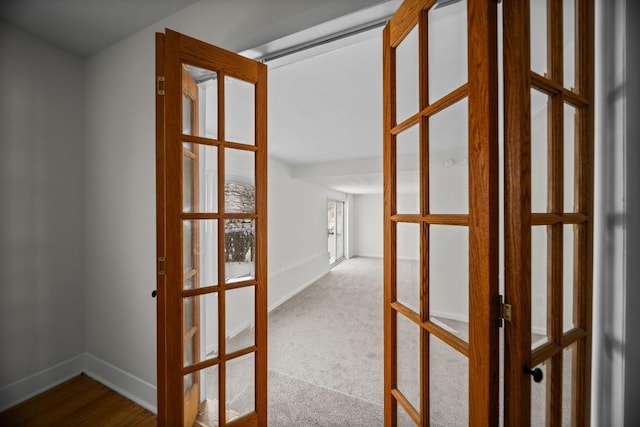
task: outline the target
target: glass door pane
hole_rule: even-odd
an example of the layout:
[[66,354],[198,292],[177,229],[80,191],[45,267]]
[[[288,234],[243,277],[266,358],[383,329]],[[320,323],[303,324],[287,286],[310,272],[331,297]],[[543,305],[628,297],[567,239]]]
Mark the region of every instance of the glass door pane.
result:
[[328,241],[329,263],[332,264],[336,262],[336,218],[337,220],[336,213],[337,210],[335,201],[329,201],[327,210],[328,230]]
[[337,202],[336,207],[336,259],[339,260],[344,258],[344,202]]

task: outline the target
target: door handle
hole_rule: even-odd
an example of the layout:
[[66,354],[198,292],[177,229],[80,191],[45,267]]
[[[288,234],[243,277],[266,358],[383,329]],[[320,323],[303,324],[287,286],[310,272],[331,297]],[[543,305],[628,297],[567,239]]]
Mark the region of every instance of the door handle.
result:
[[539,368],[532,369],[528,368],[525,368],[525,372],[529,374],[533,377],[534,382],[539,383],[543,380],[544,376],[543,371]]
[[157,290],[153,290],[151,294],[152,297],[155,298],[156,298],[157,294]]

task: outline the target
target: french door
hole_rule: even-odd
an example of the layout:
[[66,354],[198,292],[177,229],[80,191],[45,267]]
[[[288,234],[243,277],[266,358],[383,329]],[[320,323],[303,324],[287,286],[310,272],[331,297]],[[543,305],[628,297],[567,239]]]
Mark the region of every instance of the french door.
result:
[[[384,267],[385,425],[499,425],[500,383],[504,377],[504,425],[589,425],[591,329],[593,162],[593,0],[505,0],[500,7],[496,0],[405,0],[384,29],[384,210],[385,238]],[[500,180],[498,116],[498,7],[503,8],[504,57],[504,271],[500,273]],[[500,276],[504,277],[504,297],[500,295]],[[504,355],[504,368],[500,366],[500,352]]]
[[266,66],[170,30],[156,36],[157,99],[158,296],[158,425],[175,426],[246,426],[266,424],[267,349],[266,236]]
[[[505,299],[511,306],[512,321],[505,325],[505,420],[508,425],[589,425],[591,393],[591,347],[593,196],[594,0],[532,1],[504,1],[505,162]],[[533,383],[526,373],[533,373]]]

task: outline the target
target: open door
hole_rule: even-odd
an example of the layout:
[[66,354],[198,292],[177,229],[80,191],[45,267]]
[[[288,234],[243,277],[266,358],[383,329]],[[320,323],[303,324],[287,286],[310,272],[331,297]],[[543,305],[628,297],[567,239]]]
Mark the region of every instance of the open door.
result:
[[267,66],[167,29],[164,34],[157,34],[157,176],[158,222],[158,423],[162,426],[248,426],[267,425],[267,363],[266,180],[267,174],[266,129]]
[[[498,293],[499,231],[498,113],[497,4],[496,0],[405,0],[384,30],[384,87],[385,301],[385,425],[499,425],[499,378],[504,378],[504,424],[510,426],[547,425],[589,426],[591,347],[593,188],[593,58],[594,0],[503,1],[504,43],[504,262],[505,303]],[[504,372],[500,368],[499,331],[504,330]],[[444,165],[459,172],[441,173],[442,152],[446,152]]]
[[[493,426],[498,424],[499,400],[499,326],[498,263],[499,259],[497,2],[493,0],[465,0],[454,2],[427,0],[405,0],[384,29],[384,205],[385,249],[384,253],[385,425],[459,425]],[[438,179],[444,168],[450,166],[449,182]],[[441,151],[448,153],[444,164],[439,164]]]
[[505,425],[590,426],[591,376],[593,231],[594,21],[594,0],[531,1],[504,1],[505,159],[505,300],[511,307],[511,321],[505,324]]

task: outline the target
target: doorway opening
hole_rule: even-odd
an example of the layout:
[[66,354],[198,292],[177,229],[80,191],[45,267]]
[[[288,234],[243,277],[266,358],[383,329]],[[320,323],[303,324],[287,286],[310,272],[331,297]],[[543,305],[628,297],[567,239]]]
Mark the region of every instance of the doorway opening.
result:
[[[270,266],[268,299],[261,279],[266,279],[266,259],[254,262],[253,250],[242,250],[243,239],[228,241],[224,237],[251,226],[253,220],[265,230],[266,221],[260,221],[259,213],[227,211],[226,203],[219,203],[223,213],[199,213],[196,201],[192,199],[181,214],[181,218],[190,221],[194,219],[203,221],[226,220],[234,228],[218,227],[218,246],[228,253],[217,257],[220,283],[201,289],[186,286],[179,296],[186,298],[208,294],[220,294],[218,318],[222,325],[218,339],[221,370],[218,379],[220,397],[217,403],[219,416],[225,413],[226,403],[247,402],[246,415],[253,417],[252,408],[258,408],[257,402],[243,399],[245,395],[264,398],[260,417],[266,418],[266,389],[267,375],[272,386],[276,376],[282,383],[278,390],[290,390],[279,397],[281,403],[288,403],[292,395],[319,405],[323,391],[339,391],[350,397],[357,385],[342,381],[345,366],[306,364],[305,356],[316,356],[324,351],[337,352],[346,351],[344,358],[362,356],[371,360],[361,362],[360,367],[373,366],[378,373],[384,364],[384,414],[386,424],[443,422],[447,425],[463,425],[473,418],[474,411],[488,409],[478,406],[484,395],[490,395],[491,403],[485,418],[497,420],[498,408],[497,359],[493,358],[482,368],[487,377],[483,379],[473,369],[478,360],[498,353],[498,321],[510,321],[511,305],[501,303],[497,295],[498,271],[499,212],[498,141],[497,74],[487,68],[475,75],[467,74],[467,60],[467,40],[474,39],[464,34],[480,35],[487,38],[484,48],[492,55],[477,55],[496,59],[496,44],[491,38],[494,21],[482,18],[480,27],[467,17],[467,2],[443,2],[437,6],[406,0],[401,12],[413,16],[412,20],[394,19],[384,30],[385,56],[380,55],[380,31],[375,32],[374,37],[329,50],[300,62],[292,62],[269,75],[270,91],[279,92],[284,86],[294,93],[296,103],[280,95],[277,103],[269,105],[271,140],[276,149],[269,152],[269,195],[270,199],[269,232],[271,236],[268,261]],[[525,219],[535,218],[538,229],[523,221],[525,228],[521,233],[526,242],[525,264],[536,268],[538,251],[545,266],[535,270],[549,273],[541,278],[541,295],[534,295],[545,310],[535,310],[530,300],[526,306],[513,305],[518,320],[527,319],[517,331],[527,333],[524,350],[526,366],[545,368],[523,370],[516,366],[511,374],[526,383],[526,404],[522,410],[523,416],[542,416],[548,419],[559,419],[564,415],[557,409],[573,407],[568,417],[575,417],[579,392],[568,397],[572,403],[554,407],[551,415],[534,409],[538,400],[545,409],[552,400],[542,396],[547,389],[531,390],[529,374],[538,382],[541,377],[536,371],[553,378],[555,402],[565,401],[564,391],[576,390],[576,372],[583,372],[590,362],[582,357],[589,345],[589,327],[575,308],[588,306],[591,301],[577,298],[579,287],[589,287],[588,277],[564,279],[581,271],[576,268],[579,250],[584,256],[590,249],[588,243],[590,216],[579,207],[587,205],[591,192],[587,185],[584,190],[564,193],[578,202],[576,212],[564,212],[564,202],[561,184],[565,184],[564,176],[577,175],[571,172],[580,159],[589,160],[585,154],[572,156],[568,152],[564,159],[570,163],[564,166],[561,156],[549,157],[555,153],[560,153],[574,141],[576,154],[579,148],[588,148],[589,94],[582,98],[568,89],[556,90],[556,85],[557,76],[546,77],[531,71],[533,84],[526,80],[526,90],[521,107],[527,114],[518,116],[528,137],[540,135],[542,150],[536,146],[534,151],[541,152],[546,172],[540,180],[535,179],[537,172],[530,172],[534,183],[547,191],[547,202],[554,195],[552,208],[543,206],[532,214],[530,205],[536,202],[530,183],[525,180],[523,191],[530,193],[521,210]],[[235,142],[230,119],[226,127],[219,128],[222,135],[204,141],[200,135],[189,135],[183,131],[180,137],[187,145],[179,148],[188,154],[194,153],[190,144],[201,144],[220,149],[217,194],[224,194],[223,200],[233,200],[224,183],[231,182],[244,189],[244,179],[228,179],[227,174],[233,170],[233,153],[244,152],[257,164],[266,165],[266,146],[248,146]],[[234,347],[230,316],[239,311],[231,310],[231,295],[246,288],[255,296],[248,308],[257,325],[254,333],[251,320],[241,324],[250,332],[249,345],[243,343],[238,350]],[[354,207],[354,224],[362,224],[354,234],[354,250],[349,244],[349,254],[377,257],[378,263],[354,265],[356,270],[346,271],[346,262],[329,271],[327,262],[334,264],[345,255],[344,223],[345,205],[338,199],[349,199],[350,216]],[[359,323],[366,324],[359,338],[380,340],[384,330],[384,355],[362,352],[362,343],[349,339],[336,342],[330,341],[338,336],[335,329],[348,330],[357,327]],[[384,327],[359,321],[373,313],[381,314],[383,310],[370,307],[360,314],[356,311],[365,306],[361,297],[382,293],[384,281]],[[317,305],[319,296],[329,298],[329,310],[310,318],[304,316],[310,311],[303,310],[287,321],[275,316],[286,310],[295,311],[297,303],[306,303],[312,307]],[[217,84],[218,107],[224,107],[226,112],[233,113],[232,104],[225,102],[231,98],[232,86],[227,87],[227,80],[220,78]],[[246,356],[251,360],[242,371],[250,376],[242,381],[226,382],[226,376],[232,378],[234,361]],[[260,168],[262,179],[258,179],[258,168],[248,167],[245,173],[255,173],[256,199],[261,193],[266,199],[266,168]],[[365,79],[368,75],[375,83],[367,88],[369,97],[345,96],[346,89],[352,89]],[[349,289],[354,273],[362,278],[373,272],[378,275],[368,279],[373,288],[362,291]],[[218,360],[190,362],[181,372],[189,374],[218,364]],[[269,341],[270,351],[279,346],[284,352],[266,360],[266,329],[267,309],[273,313],[269,321],[270,336]],[[231,262],[251,266],[254,275],[241,272],[229,278],[224,272],[233,270],[224,263]],[[564,116],[568,117],[565,132],[539,132],[537,125],[541,128],[555,121],[561,123]],[[304,391],[304,386],[310,384],[314,373],[334,383]],[[481,83],[483,78],[494,79],[490,83],[495,90],[489,90],[490,106],[479,104],[485,93]],[[201,255],[199,240],[191,238],[172,246],[187,247]],[[549,242],[528,256],[529,252],[539,244],[534,231],[554,231],[545,235]],[[266,122],[266,102],[257,109],[250,101],[266,99],[252,96],[247,98],[259,118]],[[355,297],[347,307],[335,308],[346,299],[338,292],[347,290]],[[186,383],[199,401],[198,378],[194,376]],[[324,340],[320,340],[318,326],[326,319],[330,320]],[[532,160],[525,156],[521,166],[527,171],[536,165],[535,152]],[[177,347],[190,351],[181,356],[185,362],[191,354],[199,353],[186,346],[186,338]],[[300,379],[289,373],[294,361],[302,366]],[[294,329],[285,335],[273,333],[274,328],[293,325]],[[530,91],[529,84],[547,97],[541,104]],[[581,146],[577,143],[579,133],[575,128],[582,123],[584,130]],[[380,140],[384,132],[384,172],[380,144],[371,143]],[[244,384],[237,397],[230,388],[231,384]],[[329,57],[338,60],[323,69],[319,65]],[[298,380],[299,393],[292,393],[290,387],[292,380]],[[442,86],[432,86],[430,78],[442,77]],[[265,246],[256,254],[266,254],[266,234],[263,239],[255,238]],[[378,56],[362,49],[366,45],[376,47]],[[365,61],[364,70],[357,70],[358,62],[373,58],[373,63]],[[446,368],[444,362],[456,359],[456,368]],[[571,364],[578,367],[570,370],[568,361],[564,361],[565,354],[571,354]],[[385,117],[383,133],[380,126],[373,126],[381,117]],[[536,313],[541,313],[540,330],[536,331]],[[216,115],[219,123],[225,123],[227,116],[223,113]],[[491,269],[478,268],[489,257]],[[488,331],[491,335],[484,340],[472,340]],[[303,353],[291,358],[297,347],[305,347]],[[181,193],[176,199],[197,192],[192,189]],[[194,330],[194,337],[202,337],[199,324]],[[179,167],[174,176],[181,176],[187,167]],[[328,240],[324,240],[323,223],[328,227]],[[346,98],[336,109],[326,107]],[[384,104],[380,88],[380,80],[384,80]],[[173,235],[174,240],[189,233],[182,231]],[[182,267],[188,257],[177,254]],[[563,260],[572,264],[565,275]],[[178,321],[198,320],[194,314]],[[574,372],[564,383],[562,374]],[[185,300],[183,312],[192,313]],[[301,345],[300,335],[307,339],[306,347]],[[564,245],[563,236],[566,232],[570,244]],[[482,210],[484,201],[491,202],[488,209]],[[278,102],[290,106],[284,112]],[[269,399],[273,399],[274,387],[270,387]],[[287,407],[270,413],[286,413]],[[175,375],[172,380],[176,383],[183,380]],[[563,305],[563,288],[568,294]],[[225,130],[230,134],[229,141],[224,138]],[[384,58],[384,78],[380,74]],[[588,182],[584,179],[580,180],[574,177],[576,183]],[[345,411],[353,410],[352,405],[346,405]],[[506,150],[505,159],[514,154]],[[583,81],[588,78],[584,72],[580,75]],[[506,168],[515,166],[505,160]],[[356,318],[352,328],[346,325]],[[447,394],[446,401],[436,399]],[[339,154],[338,160],[327,156]],[[484,161],[491,164],[491,168],[485,168]],[[581,170],[588,175],[588,165]],[[488,248],[492,250],[488,255],[482,251]],[[439,381],[438,374],[448,374]],[[191,110],[183,106],[182,114]],[[588,392],[584,383],[578,383],[582,388]],[[225,417],[244,416],[234,413]],[[245,220],[241,223],[230,222],[238,219]],[[339,144],[332,149],[329,142]],[[317,291],[321,288],[325,290],[320,296]],[[179,310],[173,310],[174,315],[181,314]],[[258,349],[263,359],[257,359]],[[553,160],[553,168],[546,165]],[[554,43],[554,52],[560,52]],[[254,159],[255,152],[262,157]],[[363,149],[368,157],[362,158]],[[365,141],[361,145],[352,141]],[[384,255],[384,280],[382,265]],[[523,16],[529,17],[529,9]],[[379,294],[376,300],[382,304]],[[320,144],[312,145],[313,139]],[[573,245],[570,237],[573,230]],[[476,61],[485,65],[487,61]]]
[[328,238],[328,242],[329,262],[332,267],[345,259],[345,230],[344,223],[345,204],[343,201],[329,200],[327,204],[327,216]]

